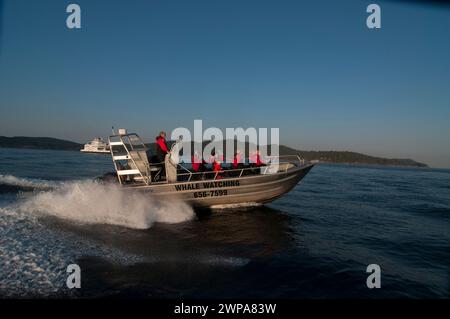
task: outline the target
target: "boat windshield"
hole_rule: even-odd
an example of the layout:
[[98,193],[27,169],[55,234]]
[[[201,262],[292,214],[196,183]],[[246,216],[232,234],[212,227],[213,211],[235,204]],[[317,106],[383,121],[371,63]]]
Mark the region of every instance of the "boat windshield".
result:
[[135,135],[129,135],[129,139],[130,147],[132,150],[140,151],[138,150],[146,150],[146,146],[145,145],[142,141],[139,136]]

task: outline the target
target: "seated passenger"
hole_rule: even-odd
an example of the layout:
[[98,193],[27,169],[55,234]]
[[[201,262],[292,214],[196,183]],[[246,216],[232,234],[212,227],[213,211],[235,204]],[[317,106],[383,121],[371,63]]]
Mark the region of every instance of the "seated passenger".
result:
[[242,156],[240,150],[237,150],[239,151],[235,152],[233,160],[233,164],[232,165],[233,169],[237,169],[241,166],[243,166],[239,164],[241,164]]
[[200,171],[200,167],[201,163],[196,162],[194,156],[192,156],[192,161],[191,166],[192,164],[192,170],[197,173],[198,172]]
[[221,161],[217,159],[218,160],[214,160],[213,165],[213,171],[217,173],[218,173],[219,174],[215,175],[215,179],[221,179],[224,177],[219,173],[218,172],[222,172]]
[[260,151],[258,150],[254,152],[253,151],[251,155],[250,153],[249,159],[251,166],[255,167],[259,167],[264,165],[264,164],[261,160]]
[[218,172],[222,171],[221,162],[218,155],[216,155],[215,150],[213,150],[210,157],[209,162],[212,166],[212,171],[213,169],[214,174],[212,174],[212,177],[216,179],[221,179],[222,177],[221,175],[216,172]]
[[194,155],[193,155],[191,160],[192,168],[194,172],[200,172],[200,171],[202,168],[203,162],[201,158],[200,157],[197,152],[194,152]]
[[259,149],[256,153],[256,161],[255,163],[257,167],[263,166],[263,162],[261,160],[260,152]]
[[199,156],[197,152],[194,152],[194,155],[192,155],[191,162],[192,169],[195,174],[193,176],[194,179],[201,179],[202,175],[203,174],[199,174],[204,171],[204,169],[206,162]]

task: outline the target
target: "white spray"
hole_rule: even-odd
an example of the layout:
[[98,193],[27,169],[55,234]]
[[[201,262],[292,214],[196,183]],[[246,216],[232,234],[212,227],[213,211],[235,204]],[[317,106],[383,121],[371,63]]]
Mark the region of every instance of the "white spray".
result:
[[36,214],[46,214],[82,223],[99,224],[109,224],[125,226],[130,228],[145,229],[150,228],[154,222],[177,223],[192,219],[194,215],[193,209],[185,203],[174,200],[160,202],[148,195],[140,193],[125,192],[116,185],[105,185],[90,181],[67,182],[52,191],[39,193],[27,199],[19,205],[18,209],[24,212]]

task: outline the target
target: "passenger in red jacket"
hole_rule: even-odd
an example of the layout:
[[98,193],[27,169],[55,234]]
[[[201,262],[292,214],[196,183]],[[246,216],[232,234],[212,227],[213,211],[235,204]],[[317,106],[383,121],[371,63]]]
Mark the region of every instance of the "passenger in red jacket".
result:
[[[169,152],[166,142],[165,137],[166,139],[166,133],[162,130],[159,135],[156,138],[156,156],[158,163],[165,162],[165,157]],[[166,174],[165,165],[164,163],[160,165],[161,167],[160,174],[159,174],[155,177],[155,181],[158,181],[166,178]]]
[[238,150],[235,154],[233,160],[233,169],[237,169],[238,168],[242,158],[241,152]]
[[258,150],[256,154],[256,163],[255,163],[257,167],[259,167],[263,165],[263,161],[262,163],[261,158],[259,150]]
[[192,168],[194,172],[200,172],[198,171],[202,170],[203,162],[201,158],[200,157],[196,151],[192,157]]
[[160,162],[164,162],[166,154],[168,154],[169,151],[167,146],[165,138],[166,138],[166,133],[163,131],[161,131],[159,135],[156,137],[156,141],[157,147],[156,154],[159,161]]
[[219,172],[222,171],[221,162],[219,158],[221,157],[214,152],[216,151],[212,151],[211,154],[209,161],[211,163],[213,171],[217,173],[215,179],[219,179],[223,178]]
[[220,160],[215,160],[213,163],[213,171],[217,173],[216,177],[214,178],[217,179],[222,179],[223,177],[220,172],[222,171],[221,163]]
[[220,161],[218,160],[217,160],[213,162],[213,171],[218,172],[222,170]]
[[249,158],[251,165],[255,167],[259,167],[263,165],[263,162],[261,160],[260,151],[258,150],[254,152],[252,152],[252,154],[250,154]]

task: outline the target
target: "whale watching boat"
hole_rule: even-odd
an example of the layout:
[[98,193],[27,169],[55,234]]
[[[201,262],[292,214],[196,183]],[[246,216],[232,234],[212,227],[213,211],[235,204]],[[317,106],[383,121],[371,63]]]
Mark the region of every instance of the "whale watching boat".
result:
[[102,138],[98,137],[97,137],[90,141],[91,142],[85,144],[83,149],[79,150],[82,152],[91,153],[110,153],[110,149],[108,144],[104,142]]
[[148,159],[149,150],[140,137],[134,133],[129,133],[124,129],[119,129],[118,134],[109,136],[110,151],[116,172],[114,174],[114,182],[119,182],[125,191],[137,191],[150,194],[158,199],[168,198],[181,200],[195,207],[209,207],[248,204],[262,204],[270,202],[284,195],[297,185],[315,164],[306,162],[298,156],[281,156],[277,157],[269,156],[269,160],[261,167],[248,166],[244,165],[237,169],[224,169],[220,171],[206,170],[199,172],[195,172],[184,163],[180,163],[179,152],[181,146],[179,142],[172,145],[171,152],[167,155],[164,163],[151,163]]

